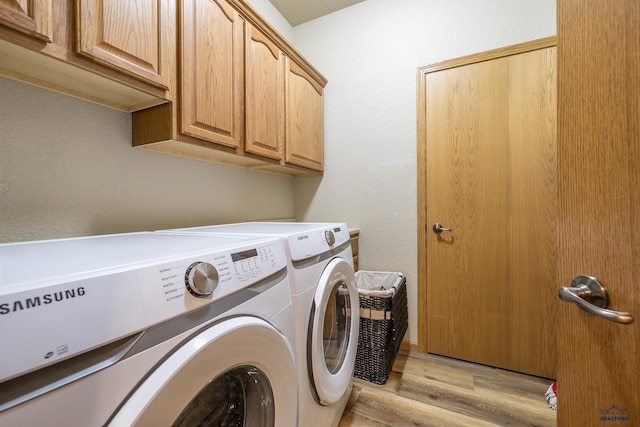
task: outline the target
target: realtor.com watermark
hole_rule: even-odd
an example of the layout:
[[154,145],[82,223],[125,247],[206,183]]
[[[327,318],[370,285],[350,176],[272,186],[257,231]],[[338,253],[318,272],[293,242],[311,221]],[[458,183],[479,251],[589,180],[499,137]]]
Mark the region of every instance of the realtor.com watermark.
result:
[[600,410],[600,421],[616,421],[614,422],[623,421],[630,421],[629,414],[628,410],[621,409],[614,405],[609,408],[605,410]]

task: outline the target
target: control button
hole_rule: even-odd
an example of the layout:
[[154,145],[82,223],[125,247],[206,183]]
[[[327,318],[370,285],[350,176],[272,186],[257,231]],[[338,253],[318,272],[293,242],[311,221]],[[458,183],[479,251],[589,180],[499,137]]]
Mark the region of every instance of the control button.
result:
[[325,238],[327,242],[330,246],[333,246],[335,243],[335,236],[333,232],[334,231],[328,230],[326,231],[325,232]]
[[218,272],[214,266],[206,262],[195,262],[189,266],[185,273],[185,284],[188,291],[193,295],[197,297],[206,297],[212,294],[218,285],[219,277]]

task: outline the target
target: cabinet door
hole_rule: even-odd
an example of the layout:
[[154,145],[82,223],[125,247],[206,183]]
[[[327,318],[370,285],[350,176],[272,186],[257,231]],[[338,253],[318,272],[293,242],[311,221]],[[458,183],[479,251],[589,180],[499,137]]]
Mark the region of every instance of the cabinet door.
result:
[[159,86],[164,86],[160,73],[162,30],[163,26],[160,21],[161,0],[140,1],[122,0],[77,0],[77,51],[82,54],[102,63],[131,75],[144,79]]
[[263,32],[247,24],[246,71],[246,83],[245,87],[246,95],[246,148],[247,152],[279,160],[283,158],[284,128],[284,55],[277,45],[265,36]]
[[0,0],[0,24],[6,26],[40,40],[50,42],[52,37],[52,0],[42,0],[38,1],[24,0]]
[[286,163],[319,171],[323,171],[323,161],[324,157],[323,148],[324,141],[323,136],[324,123],[323,102],[323,87],[313,80],[308,73],[294,62],[289,59],[287,69],[286,88]]
[[183,0],[183,7],[181,33],[181,133],[234,148],[240,148],[244,142],[243,97],[244,63],[243,59],[244,45],[244,21],[236,10],[223,0]]

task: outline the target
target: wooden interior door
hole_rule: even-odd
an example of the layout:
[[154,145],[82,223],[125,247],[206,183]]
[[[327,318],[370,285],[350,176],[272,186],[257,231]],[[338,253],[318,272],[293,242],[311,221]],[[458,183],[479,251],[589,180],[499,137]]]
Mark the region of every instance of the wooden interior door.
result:
[[[555,39],[546,39],[436,65],[424,70],[425,87],[426,219],[426,339],[428,352],[550,378],[555,376],[556,267],[557,253],[556,228],[556,113]],[[453,230],[436,233],[430,229],[436,222]]]
[[610,297],[609,309],[631,313],[636,319],[631,325],[617,324],[581,310],[573,304],[560,303],[558,325],[558,425],[563,426],[640,425],[640,286],[637,281],[640,276],[640,3],[635,0],[608,1],[558,0],[558,130],[559,218],[559,285],[569,286],[575,276],[585,274],[596,276],[607,289]]

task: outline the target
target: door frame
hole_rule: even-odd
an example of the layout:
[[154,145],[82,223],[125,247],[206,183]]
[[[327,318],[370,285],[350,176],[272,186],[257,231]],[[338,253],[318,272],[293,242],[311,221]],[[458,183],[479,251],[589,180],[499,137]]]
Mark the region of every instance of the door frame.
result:
[[427,306],[427,235],[429,228],[427,221],[426,191],[427,187],[427,173],[426,162],[427,158],[426,133],[426,78],[429,73],[518,54],[534,50],[556,46],[556,35],[527,42],[469,55],[421,67],[417,71],[417,186],[417,221],[418,289],[418,336],[417,351],[427,353],[427,318],[426,314]]

